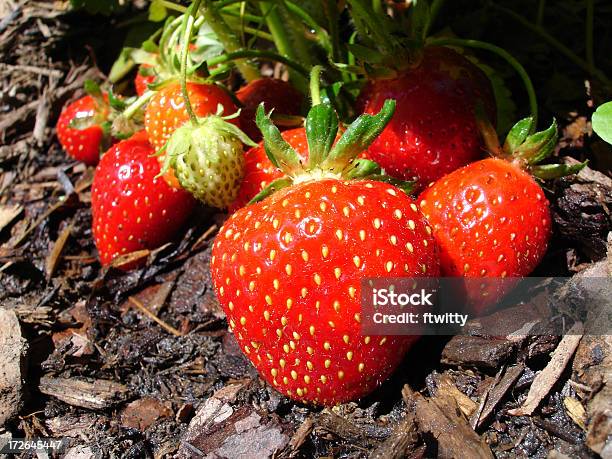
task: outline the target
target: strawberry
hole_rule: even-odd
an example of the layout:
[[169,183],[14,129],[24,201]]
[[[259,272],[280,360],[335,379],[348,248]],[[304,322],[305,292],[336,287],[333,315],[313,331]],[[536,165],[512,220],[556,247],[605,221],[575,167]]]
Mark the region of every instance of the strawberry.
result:
[[[557,131],[555,122],[548,130],[528,136],[534,120],[527,118],[516,124],[509,134],[503,149],[496,144],[490,149],[503,158],[490,158],[475,162],[444,176],[424,191],[419,198],[420,207],[434,230],[434,234],[441,250],[441,275],[455,277],[521,277],[530,274],[539,263],[546,251],[551,232],[551,219],[548,202],[542,189],[525,169],[542,178],[548,178],[574,172],[579,169],[558,165],[537,166],[537,163],[551,154],[556,144]],[[489,294],[496,286],[492,283],[482,291],[468,287],[468,302],[476,312],[480,312],[504,294],[509,283],[495,295]]]
[[[156,150],[162,149],[175,130],[189,120],[189,116],[186,110],[180,84],[176,82],[168,84],[154,95],[149,102],[145,111],[145,127],[151,143]],[[223,112],[227,115],[237,112],[237,108],[226,91],[217,85],[211,84],[187,83],[188,94],[195,114],[200,117],[216,113],[219,105],[223,106]],[[237,120],[232,120],[234,124],[238,125]]]
[[439,269],[436,248],[429,226],[411,198],[396,186],[371,179],[371,173],[378,170],[372,162],[355,162],[355,158],[383,128],[393,114],[394,104],[390,100],[377,116],[361,115],[333,146],[338,127],[337,117],[330,107],[320,104],[312,108],[306,121],[309,147],[308,161],[305,165],[260,107],[257,117],[271,161],[287,175],[274,181],[260,196],[263,200],[237,210],[222,227],[213,246],[211,270],[214,287],[232,330],[245,353],[264,379],[278,390],[299,401],[330,405],[356,399],[370,393],[394,370],[416,337],[412,336],[361,336],[360,313],[361,280],[368,277],[437,276]]
[[160,172],[159,161],[153,157],[154,150],[148,141],[145,132],[141,131],[132,137],[113,146],[102,158],[96,169],[92,189],[93,236],[103,265],[108,265],[117,256],[138,250],[155,248],[169,241],[183,225],[189,216],[195,202],[189,193],[171,186],[161,177],[156,177]]
[[299,115],[303,101],[303,95],[286,81],[273,78],[262,78],[250,82],[238,90],[236,95],[243,106],[240,117],[240,124],[242,128],[249,137],[255,141],[261,140],[261,134],[255,122],[255,118],[256,110],[260,103],[264,103],[267,108],[275,110],[275,114],[288,115]]
[[[230,207],[230,211],[232,212],[244,206],[268,185],[273,181],[283,176],[283,172],[271,163],[266,154],[263,142],[248,150],[245,154],[245,160],[244,177],[240,185],[237,197]],[[282,132],[282,137],[298,154],[302,160],[307,160],[308,146],[304,128],[296,128]]]
[[75,159],[89,165],[96,165],[104,148],[104,144],[108,141],[103,125],[107,120],[110,109],[106,102],[107,96],[95,97],[90,95],[86,95],[68,105],[61,113],[56,126],[58,140],[66,152]]
[[199,200],[212,207],[226,208],[234,201],[244,174],[244,160],[243,145],[256,145],[236,126],[228,122],[236,118],[237,114],[223,117],[220,112],[216,114],[194,119],[177,128],[168,141],[164,159],[164,172],[171,168],[182,187],[189,191]]
[[481,157],[483,148],[474,112],[477,102],[482,102],[490,119],[495,119],[495,103],[491,85],[485,74],[467,59],[448,47],[425,47],[422,52],[422,59],[414,66],[389,79],[373,79],[367,82],[359,95],[357,109],[369,113],[378,112],[386,98],[397,99],[397,111],[388,126],[368,150],[367,156],[378,163],[389,175],[406,180],[416,179],[420,188],[444,175]]
[[136,92],[139,97],[143,95],[148,89],[148,85],[153,83],[155,81],[156,77],[154,73],[152,73],[152,66],[148,64],[141,64],[136,75],[134,79],[134,84]]

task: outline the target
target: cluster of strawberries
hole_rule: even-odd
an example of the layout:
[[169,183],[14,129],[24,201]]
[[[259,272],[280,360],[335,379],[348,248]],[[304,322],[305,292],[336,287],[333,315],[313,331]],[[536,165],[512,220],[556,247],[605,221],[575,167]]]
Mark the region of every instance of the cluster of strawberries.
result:
[[[280,132],[266,112],[300,115],[303,96],[287,83],[276,79],[257,79],[239,90],[234,99],[220,85],[191,82],[186,85],[188,100],[201,125],[188,128],[190,118],[180,84],[173,82],[157,87],[151,76],[138,75],[135,85],[140,93],[153,92],[145,108],[144,129],[110,147],[97,165],[92,191],[93,231],[101,262],[105,265],[124,254],[161,245],[176,235],[194,209],[195,197],[210,205],[229,208],[232,213],[214,242],[211,270],[216,293],[242,349],[266,380],[282,392],[298,400],[327,405],[356,399],[372,391],[396,368],[415,337],[361,336],[361,279],[368,277],[519,277],[528,275],[542,259],[552,230],[546,195],[529,172],[548,179],[560,173],[557,167],[536,165],[553,152],[557,137],[556,125],[536,134],[532,118],[517,123],[501,146],[490,125],[475,115],[477,104],[483,105],[488,119],[494,119],[495,103],[489,81],[469,60],[449,48],[425,48],[419,63],[395,78],[367,81],[355,106],[363,113],[349,126],[341,127],[334,109],[315,99],[302,127]],[[104,98],[87,96],[67,107],[58,123],[58,137],[68,154],[89,164],[97,164],[105,133],[101,122],[110,113]],[[487,306],[477,292],[467,292],[479,310]],[[252,139],[264,141],[243,153],[244,144],[252,143],[239,127]],[[90,119],[89,127],[73,127],[77,119]],[[411,197],[401,180],[413,180]],[[242,105],[239,117],[222,117],[237,112],[236,98]],[[495,157],[480,160],[485,148]]]

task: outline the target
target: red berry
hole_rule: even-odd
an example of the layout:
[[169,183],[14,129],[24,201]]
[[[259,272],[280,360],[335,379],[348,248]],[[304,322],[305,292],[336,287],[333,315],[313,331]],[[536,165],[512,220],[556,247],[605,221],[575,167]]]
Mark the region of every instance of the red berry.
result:
[[148,89],[148,85],[154,82],[156,78],[153,74],[149,75],[145,75],[140,72],[140,69],[151,69],[153,66],[146,64],[141,64],[140,68],[135,77],[134,82],[136,92],[138,96],[142,96]]
[[262,135],[255,122],[255,116],[256,110],[260,103],[264,103],[268,111],[274,109],[274,114],[293,115],[299,115],[301,111],[301,107],[303,100],[303,95],[286,81],[273,78],[262,78],[251,82],[239,89],[236,94],[237,97],[243,105],[240,117],[241,126],[244,131],[250,138],[256,142],[262,139]]
[[[159,91],[152,97],[145,111],[145,126],[149,139],[156,151],[162,148],[175,130],[189,120],[189,116],[185,108],[180,84],[172,83]],[[192,107],[196,115],[200,117],[216,113],[219,104],[224,108],[223,115],[231,115],[238,110],[228,93],[219,86],[212,84],[187,83],[187,89]],[[232,120],[233,124],[238,124],[237,120]]]
[[360,311],[361,280],[367,277],[438,276],[439,268],[435,244],[428,225],[412,199],[391,185],[367,180],[353,181],[323,179],[304,182],[284,188],[262,201],[238,210],[223,226],[214,244],[211,262],[211,271],[216,293],[241,347],[263,377],[278,390],[297,400],[329,405],[360,398],[374,389],[397,367],[415,336],[361,336]]
[[107,265],[117,256],[143,249],[153,249],[171,240],[186,221],[196,201],[186,191],[170,186],[163,177],[155,178],[160,171],[159,161],[153,155],[155,151],[147,140],[145,132],[141,131],[129,139],[116,144],[104,155],[96,169],[92,189],[93,234],[102,264]]
[[495,120],[495,103],[491,85],[485,74],[467,59],[451,49],[442,47],[426,47],[418,65],[395,78],[372,80],[365,85],[358,99],[358,110],[375,114],[381,107],[386,99],[395,99],[397,103],[396,111],[390,123],[369,148],[367,156],[378,163],[388,174],[404,180],[418,179],[418,185],[422,187],[450,172],[480,158],[484,150],[474,113],[477,102],[482,101],[490,119]]
[[[530,274],[540,261],[546,250],[551,231],[551,220],[548,202],[542,189],[529,174],[507,161],[496,159],[486,159],[471,164],[441,178],[420,195],[419,200],[421,209],[434,229],[434,234],[441,250],[441,270],[443,276],[486,277],[521,277]],[[484,309],[491,300],[480,298],[480,292],[470,291],[468,299],[475,309]]]
[[68,105],[61,113],[56,126],[57,137],[64,150],[72,157],[89,165],[96,165],[100,157],[104,133],[100,123],[106,120],[108,113],[108,106],[102,106],[93,96],[87,95]]
[[[261,191],[266,186],[274,180],[285,175],[269,161],[262,142],[259,145],[248,150],[245,154],[245,164],[244,177],[241,183],[237,198],[230,208],[232,212],[244,206]],[[304,128],[296,128],[282,132],[283,139],[289,143],[305,161],[308,157],[308,147],[305,130]]]

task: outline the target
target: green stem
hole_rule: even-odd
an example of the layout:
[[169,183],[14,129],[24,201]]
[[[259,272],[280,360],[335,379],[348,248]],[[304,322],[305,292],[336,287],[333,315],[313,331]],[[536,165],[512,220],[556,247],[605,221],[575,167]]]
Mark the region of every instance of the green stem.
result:
[[123,111],[122,116],[126,119],[131,119],[138,110],[142,107],[152,98],[156,91],[147,90],[145,93],[132,103]]
[[586,0],[586,37],[585,41],[586,51],[586,58],[591,74],[594,74],[595,67],[594,56],[594,42],[593,38],[594,32],[594,0]]
[[190,102],[187,87],[187,66],[189,51],[189,47],[192,35],[194,22],[195,22],[195,14],[197,14],[201,1],[202,0],[194,0],[184,17],[183,26],[183,40],[181,52],[180,82],[182,94],[184,99],[185,108],[193,125],[197,127],[198,123],[197,117]]
[[[206,21],[223,45],[226,51],[230,53],[240,50],[242,46],[238,38],[225,22],[216,7],[211,0],[204,0],[202,12]],[[248,82],[261,78],[258,68],[245,59],[236,61],[236,65],[243,78]]]
[[428,36],[431,26],[435,21],[440,10],[444,4],[444,0],[433,0],[432,4],[431,2],[429,17],[423,32],[423,37],[424,39]]
[[[289,30],[290,24],[286,24],[286,19],[281,14],[280,7],[280,3],[265,2],[260,2],[259,5],[269,30],[274,39],[274,42],[280,54],[293,61],[303,62],[306,66],[310,66],[310,60],[305,51],[303,46],[303,40],[297,39],[297,43],[293,43],[291,34]],[[304,92],[307,88],[308,82],[299,75],[292,75],[292,80],[296,87]]]
[[312,102],[312,106],[315,106],[321,104],[320,87],[320,78],[323,68],[322,66],[316,65],[311,69],[310,76],[310,91]]
[[383,14],[382,1],[383,0],[372,0],[372,7],[373,11],[377,14]]
[[305,81],[308,76],[309,72],[306,68],[286,57],[270,51],[254,50],[242,50],[231,53],[228,53],[220,56],[214,57],[208,60],[208,65],[211,67],[215,65],[238,59],[250,58],[257,59],[261,59],[279,62],[291,68],[300,74]]
[[538,26],[542,26],[546,3],[546,0],[539,0],[538,7],[537,15],[536,19],[536,23]]
[[227,8],[219,11],[222,13],[220,14],[229,16],[242,18],[248,21],[260,24],[264,22],[263,17],[247,13],[243,13],[240,11],[236,11],[233,9]]
[[161,0],[161,4],[166,8],[170,10],[176,11],[181,13],[185,13],[186,12],[188,8],[184,6],[175,3],[167,0]]
[[436,38],[427,41],[429,45],[466,47],[486,50],[495,53],[510,64],[515,70],[523,81],[528,96],[531,115],[534,119],[533,128],[537,127],[538,106],[534,87],[529,76],[523,66],[511,55],[503,49],[497,46],[476,40],[461,39],[455,38]]
[[[506,7],[500,6],[494,3],[490,3],[489,6],[503,13],[512,18],[519,23],[532,32],[540,36],[543,40],[547,42],[559,52],[564,55],[577,66],[584,70],[586,73],[591,73],[591,70],[588,63],[574,53],[566,46],[544,30],[544,29],[530,22],[520,15]],[[607,86],[612,86],[612,82],[600,69],[594,68],[592,70],[592,75],[595,77]]]

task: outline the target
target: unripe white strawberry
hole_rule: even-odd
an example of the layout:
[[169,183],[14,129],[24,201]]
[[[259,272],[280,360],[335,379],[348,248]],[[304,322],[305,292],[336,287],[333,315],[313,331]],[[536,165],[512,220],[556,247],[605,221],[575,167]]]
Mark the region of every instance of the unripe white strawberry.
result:
[[177,129],[172,135],[166,147],[164,170],[171,166],[181,186],[207,205],[223,209],[229,206],[235,200],[244,172],[244,162],[243,144],[255,145],[237,126],[226,121],[229,118],[218,115],[210,115],[198,120],[198,126],[188,123]]

